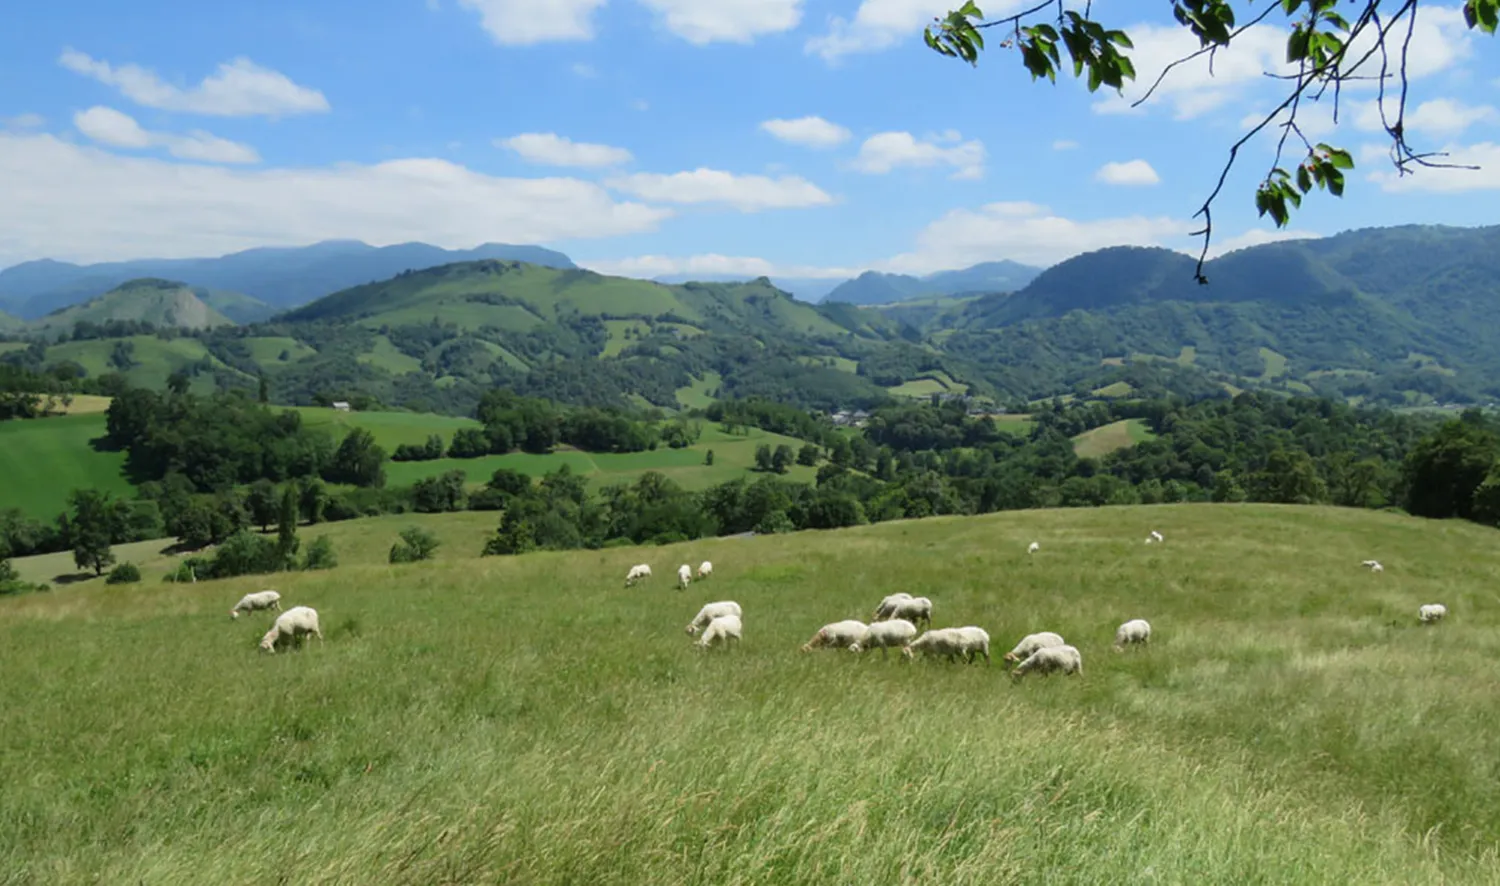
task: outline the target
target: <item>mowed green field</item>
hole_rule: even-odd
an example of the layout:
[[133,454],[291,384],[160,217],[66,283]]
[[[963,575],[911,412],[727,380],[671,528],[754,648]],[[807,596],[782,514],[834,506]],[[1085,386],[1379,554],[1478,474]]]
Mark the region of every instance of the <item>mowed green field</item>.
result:
[[[9,677],[0,686],[6,753],[0,756],[0,863],[12,882],[781,884],[786,883],[1493,883],[1499,834],[1500,559],[1491,529],[1338,509],[1199,505],[1017,513],[650,548],[477,559],[478,515],[387,519],[328,527],[344,564],[338,570],[185,585],[83,586],[0,601],[0,637]],[[938,626],[977,624],[990,631],[995,664],[904,663],[840,651],[797,652],[821,623],[866,616],[882,595],[898,589],[931,597]],[[270,657],[254,647],[270,615],[230,621],[226,611],[242,593],[267,587],[320,611],[327,642]],[[1008,681],[998,658],[1025,632],[1056,629],[1083,652],[1085,675]],[[745,640],[729,652],[697,653],[682,628],[703,602],[734,598],[744,607]],[[422,523],[448,542],[434,563],[389,567],[383,553],[400,526]],[[1115,625],[1132,616],[1153,621],[1152,645],[1117,655],[1108,650]],[[716,576],[681,593],[670,585],[674,565],[713,560]],[[1420,628],[1415,609],[1436,600],[1451,607],[1446,623]],[[655,580],[625,591],[622,575],[637,561],[654,565]],[[1358,561],[1375,554],[1388,569],[1372,575]],[[1139,544],[1150,528],[1163,530],[1166,545]]]
[[1079,457],[1098,458],[1120,449],[1124,449],[1155,438],[1154,434],[1143,419],[1127,419],[1108,424],[1083,433],[1073,439],[1075,452]]
[[105,434],[105,414],[96,412],[36,419],[0,422],[0,510],[19,508],[28,515],[49,519],[66,510],[69,493],[76,488],[98,488],[124,496],[133,495],[133,488],[123,476],[124,453],[94,451],[89,441]]

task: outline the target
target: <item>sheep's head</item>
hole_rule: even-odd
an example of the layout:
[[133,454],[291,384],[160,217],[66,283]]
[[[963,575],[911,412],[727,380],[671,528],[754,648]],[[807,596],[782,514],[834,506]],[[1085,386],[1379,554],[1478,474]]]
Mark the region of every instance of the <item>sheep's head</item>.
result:
[[1020,661],[1020,657],[1014,652],[1008,652],[1003,657],[1003,661],[1015,663]]
[[260,649],[274,653],[274,645],[280,633],[274,628],[264,635],[259,644]]
[[914,652],[912,644],[908,644],[902,648],[901,653],[904,660],[910,661],[914,659]]
[[238,609],[231,609],[230,615],[232,619],[236,619],[239,617],[240,613]]
[[857,641],[850,644],[848,648],[851,653],[860,653],[862,650],[862,645]]
[[699,629],[697,623],[691,623],[686,628],[686,633],[691,636],[696,634]]

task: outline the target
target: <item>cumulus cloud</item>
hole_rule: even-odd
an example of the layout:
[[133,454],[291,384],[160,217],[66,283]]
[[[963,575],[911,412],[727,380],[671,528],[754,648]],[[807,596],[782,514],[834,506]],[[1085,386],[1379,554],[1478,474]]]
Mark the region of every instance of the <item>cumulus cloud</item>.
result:
[[833,148],[851,138],[851,133],[847,128],[830,122],[818,116],[807,116],[794,119],[774,119],[761,122],[760,128],[783,142],[813,148]]
[[776,264],[760,257],[744,257],[715,254],[703,254],[690,256],[645,255],[613,260],[580,261],[583,266],[603,274],[650,279],[670,275],[688,274],[709,277],[732,276],[756,277],[760,276],[826,279],[845,279],[857,275],[858,271],[842,268]]
[[479,14],[482,28],[500,45],[528,45],[546,42],[588,40],[594,37],[593,16],[595,11],[605,4],[607,0],[459,0],[459,5]]
[[1450,144],[1438,150],[1447,156],[1438,157],[1438,162],[1479,168],[1473,169],[1413,167],[1412,173],[1403,176],[1393,169],[1375,171],[1368,176],[1369,180],[1380,184],[1383,190],[1390,192],[1414,192],[1457,193],[1500,189],[1500,145],[1489,141],[1470,145]]
[[1158,184],[1161,180],[1153,167],[1142,158],[1123,162],[1107,162],[1097,170],[1094,176],[1097,181],[1113,185],[1126,186],[1141,186]]
[[632,154],[626,149],[601,144],[579,143],[553,133],[526,133],[495,141],[496,146],[513,151],[529,162],[554,166],[596,168],[624,165],[633,159]]
[[243,56],[218,66],[218,70],[194,87],[187,89],[165,82],[152,71],[132,64],[117,67],[71,48],[64,50],[58,61],[63,67],[114,88],[136,104],[160,110],[218,116],[263,116],[274,117],[327,112],[331,106],[320,91],[299,85],[281,73],[261,67]]
[[[1469,105],[1459,100],[1447,98],[1439,98],[1423,102],[1408,110],[1404,119],[1404,128],[1408,136],[1423,135],[1439,138],[1450,138],[1461,134],[1471,126],[1481,123],[1493,123],[1500,119],[1500,115],[1493,106],[1485,105]],[[1379,104],[1373,100],[1361,105],[1355,118],[1355,127],[1367,131],[1383,131],[1384,127]],[[1385,119],[1394,123],[1398,105],[1393,101],[1386,101]]]
[[908,166],[920,167],[949,166],[955,170],[952,178],[964,180],[978,178],[983,175],[986,153],[983,144],[979,140],[962,141],[959,133],[953,131],[919,140],[911,132],[881,132],[866,140],[851,165],[855,170],[869,174],[886,174],[899,167]]
[[751,43],[757,36],[784,32],[795,28],[801,20],[802,0],[639,0],[642,4],[656,13],[668,31],[695,45],[704,45],[714,42]]
[[920,232],[914,249],[881,264],[878,269],[917,274],[971,266],[976,263],[1006,258],[1034,265],[1050,265],[1085,252],[1116,245],[1187,247],[1185,236],[1195,227],[1188,219],[1136,216],[1081,221],[1053,215],[1047,207],[1027,202],[992,203],[976,210],[961,209],[948,212]]
[[20,130],[41,128],[45,123],[45,119],[41,115],[33,113],[24,113],[12,117],[0,118],[0,129]]
[[798,176],[782,176],[775,178],[757,175],[740,175],[718,170],[700,168],[695,170],[669,174],[641,173],[613,178],[605,183],[610,188],[649,201],[678,204],[720,204],[747,212],[770,209],[811,207],[832,204],[833,198],[816,185]]
[[163,147],[173,156],[183,159],[214,163],[251,164],[260,162],[259,154],[250,146],[224,139],[198,129],[186,134],[146,131],[129,115],[107,107],[96,106],[75,114],[73,121],[76,129],[91,140],[106,146],[133,149]]
[[[835,16],[829,18],[827,32],[806,42],[805,52],[819,56],[829,63],[833,63],[850,54],[885,50],[904,40],[918,38],[924,26],[960,5],[949,0],[862,0],[852,19]],[[997,1],[983,6],[989,18],[1001,17],[1016,7],[1014,0]]]
[[104,261],[144,256],[183,257],[221,254],[260,245],[296,245],[332,238],[353,238],[380,245],[418,240],[454,249],[488,241],[539,243],[650,232],[673,213],[670,209],[616,200],[597,184],[569,178],[514,179],[488,176],[440,159],[411,158],[370,165],[348,163],[318,168],[241,169],[178,163],[157,158],[124,156],[45,135],[0,135],[0,265],[44,256],[79,261]]

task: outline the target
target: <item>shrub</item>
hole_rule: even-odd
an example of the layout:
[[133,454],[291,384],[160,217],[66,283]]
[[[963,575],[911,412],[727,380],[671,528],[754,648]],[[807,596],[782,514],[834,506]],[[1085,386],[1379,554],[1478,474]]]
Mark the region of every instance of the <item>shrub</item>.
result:
[[130,562],[125,562],[113,567],[106,580],[106,584],[112,585],[139,582],[141,578],[140,570],[136,565]]
[[327,536],[319,536],[311,541],[306,548],[301,565],[301,569],[306,570],[333,569],[339,564],[331,541]]
[[389,562],[393,564],[416,562],[431,559],[440,543],[432,533],[419,527],[405,529],[400,535],[401,540],[390,549]]
[[164,577],[165,582],[189,583],[201,578],[206,579],[212,577],[212,565],[207,558],[197,557],[190,557],[180,562],[176,568]]

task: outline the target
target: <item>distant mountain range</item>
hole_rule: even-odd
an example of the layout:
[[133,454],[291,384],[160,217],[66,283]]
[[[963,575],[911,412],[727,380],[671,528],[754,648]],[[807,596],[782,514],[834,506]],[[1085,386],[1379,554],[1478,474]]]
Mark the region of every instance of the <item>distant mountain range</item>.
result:
[[[839,278],[817,278],[769,277],[772,285],[802,301],[814,303],[824,300],[829,293],[846,281]],[[654,282],[670,285],[678,285],[690,282],[719,283],[743,283],[756,279],[754,275],[714,274],[703,275],[683,274],[670,274],[652,278]]]
[[1006,292],[1022,289],[1041,273],[1042,269],[1007,260],[983,263],[960,270],[939,272],[921,277],[870,271],[833,289],[825,299],[830,302],[844,302],[860,305],[880,305],[938,296]]
[[149,259],[85,265],[46,260],[28,262],[0,271],[0,309],[27,320],[42,317],[61,308],[90,300],[134,279],[153,278],[181,281],[194,288],[242,294],[273,308],[291,308],[351,286],[389,278],[405,270],[415,270],[454,262],[489,259],[523,261],[551,267],[573,268],[572,260],[561,253],[539,247],[485,244],[470,250],[447,250],[417,242],[377,248],[357,241],[335,240],[294,248],[271,247],[252,249],[216,258],[180,259]]
[[26,324],[27,331],[46,333],[68,333],[78,324],[88,322],[101,325],[111,321],[135,321],[155,326],[199,330],[220,326],[234,325],[234,321],[212,307],[191,288],[181,283],[152,278],[144,278],[125,283],[105,294],[81,304],[69,306]]

